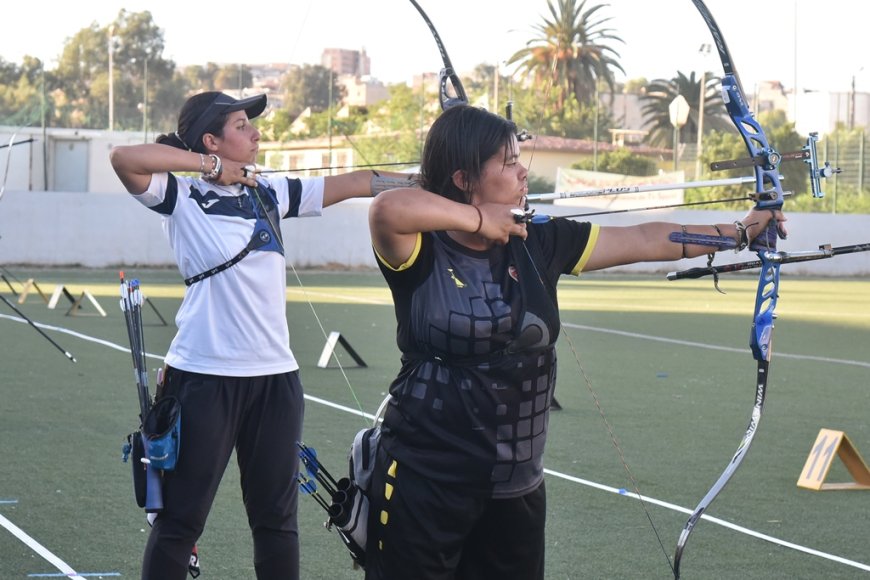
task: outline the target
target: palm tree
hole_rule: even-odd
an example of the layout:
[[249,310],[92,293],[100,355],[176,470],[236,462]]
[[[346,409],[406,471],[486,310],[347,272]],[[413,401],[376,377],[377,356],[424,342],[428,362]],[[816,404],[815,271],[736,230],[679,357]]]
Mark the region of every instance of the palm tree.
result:
[[[642,111],[647,120],[646,125],[650,130],[649,143],[653,145],[668,145],[672,142],[674,129],[671,123],[669,108],[671,103],[678,95],[682,95],[689,104],[690,112],[686,123],[680,130],[680,143],[697,141],[700,100],[701,80],[697,79],[693,71],[688,77],[683,73],[678,71],[677,76],[671,79],[655,79],[647,86],[641,99],[644,103]],[[721,93],[718,89],[719,79],[709,73],[704,75],[705,80],[704,127],[704,133],[734,129],[727,117]]]
[[623,42],[611,29],[605,26],[611,17],[600,18],[595,14],[607,4],[596,4],[586,9],[587,0],[548,0],[549,17],[543,17],[542,22],[534,27],[540,36],[527,42],[526,47],[510,57],[508,64],[521,63],[520,69],[540,84],[552,82],[560,112],[564,107],[566,99],[572,95],[582,104],[591,105],[596,97],[598,82],[603,80],[613,94],[615,87],[614,70],[624,71],[618,61],[619,53],[606,43],[612,41]]

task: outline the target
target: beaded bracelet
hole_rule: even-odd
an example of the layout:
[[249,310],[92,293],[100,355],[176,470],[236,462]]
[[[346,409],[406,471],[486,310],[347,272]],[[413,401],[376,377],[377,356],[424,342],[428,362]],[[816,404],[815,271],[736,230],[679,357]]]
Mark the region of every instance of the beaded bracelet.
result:
[[214,154],[209,155],[213,162],[213,166],[210,172],[201,174],[204,180],[211,181],[215,181],[219,179],[222,173],[222,163],[221,158]]

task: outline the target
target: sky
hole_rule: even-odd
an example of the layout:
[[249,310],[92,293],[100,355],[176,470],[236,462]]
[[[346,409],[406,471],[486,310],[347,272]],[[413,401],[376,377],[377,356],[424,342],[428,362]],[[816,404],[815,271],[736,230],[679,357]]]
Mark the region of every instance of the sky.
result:
[[[407,0],[261,0],[229,10],[226,3],[203,3],[174,0],[140,0],[64,2],[29,0],[7,9],[0,24],[0,58],[19,64],[25,53],[40,58],[52,69],[66,39],[95,22],[102,28],[112,22],[122,8],[130,12],[150,11],[156,25],[164,31],[165,56],[180,65],[215,63],[261,64],[270,62],[319,64],[323,48],[365,49],[371,59],[372,75],[386,83],[409,81],[415,74],[440,70],[440,53],[423,20]],[[854,77],[856,91],[870,91],[870,52],[866,47],[866,20],[858,15],[857,0],[705,0],[724,35],[746,92],[750,93],[759,81],[777,80],[788,89],[849,91]],[[627,74],[616,79],[675,77],[676,72],[722,71],[716,53],[704,58],[699,48],[712,42],[710,34],[690,0],[587,0],[589,5],[606,4],[597,14],[612,17],[608,24],[625,43],[612,43]],[[546,0],[418,0],[434,23],[460,76],[480,63],[497,64],[509,74],[504,62],[536,35],[533,28],[548,12]]]

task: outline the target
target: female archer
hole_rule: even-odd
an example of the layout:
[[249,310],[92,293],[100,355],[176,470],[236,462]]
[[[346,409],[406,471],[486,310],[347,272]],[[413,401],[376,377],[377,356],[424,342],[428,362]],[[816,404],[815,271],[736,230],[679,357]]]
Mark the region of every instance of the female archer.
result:
[[111,151],[111,163],[126,189],[144,206],[160,214],[180,271],[188,287],[176,319],[178,329],[165,360],[167,366],[161,396],[174,396],[182,403],[181,444],[177,467],[163,476],[163,508],[155,520],[145,551],[141,577],[156,580],[185,579],[191,550],[201,533],[231,453],[235,450],[241,475],[242,494],[253,538],[255,572],[260,579],[295,579],[299,577],[296,474],[299,467],[296,446],[302,430],[303,398],[297,362],[290,348],[286,312],[286,264],[279,220],[321,215],[323,208],[353,197],[367,197],[396,184],[408,185],[407,176],[361,171],[321,178],[300,179],[258,176],[254,170],[261,134],[250,122],[266,109],[265,94],[239,100],[220,92],[206,92],[192,96],[181,109],[176,132],[158,137],[156,144],[117,147]]
[[379,194],[370,207],[370,227],[376,257],[394,300],[402,368],[390,387],[391,399],[385,413],[369,497],[370,503],[365,567],[367,580],[520,578],[525,580],[544,579],[545,490],[542,463],[556,373],[556,340],[561,326],[555,291],[558,278],[636,262],[675,260],[709,253],[711,247],[670,241],[671,233],[715,235],[735,241],[722,247],[744,247],[773,220],[785,221],[780,212],[751,210],[742,220],[731,224],[693,225],[653,222],[625,227],[606,227],[559,218],[540,224],[515,219],[527,196],[528,170],[521,164],[514,123],[469,105],[456,105],[440,115],[427,136],[421,169],[421,189],[396,189]]

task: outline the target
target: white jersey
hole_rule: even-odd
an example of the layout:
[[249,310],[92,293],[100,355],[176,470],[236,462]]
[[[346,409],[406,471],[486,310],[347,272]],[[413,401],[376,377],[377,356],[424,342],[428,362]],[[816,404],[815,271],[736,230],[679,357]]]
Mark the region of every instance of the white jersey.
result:
[[[260,376],[298,370],[298,364],[290,348],[286,312],[286,264],[279,231],[269,244],[251,252],[235,265],[189,286],[176,317],[177,332],[166,357],[166,363],[181,370],[222,376]],[[147,207],[163,215],[163,226],[182,276],[186,279],[221,265],[238,255],[250,241],[255,229],[267,223],[265,208],[273,207],[271,222],[280,230],[278,219],[322,215],[324,179],[257,178],[261,185],[257,193],[238,186],[219,186],[194,178],[163,173],[154,175],[147,191],[134,197]]]

